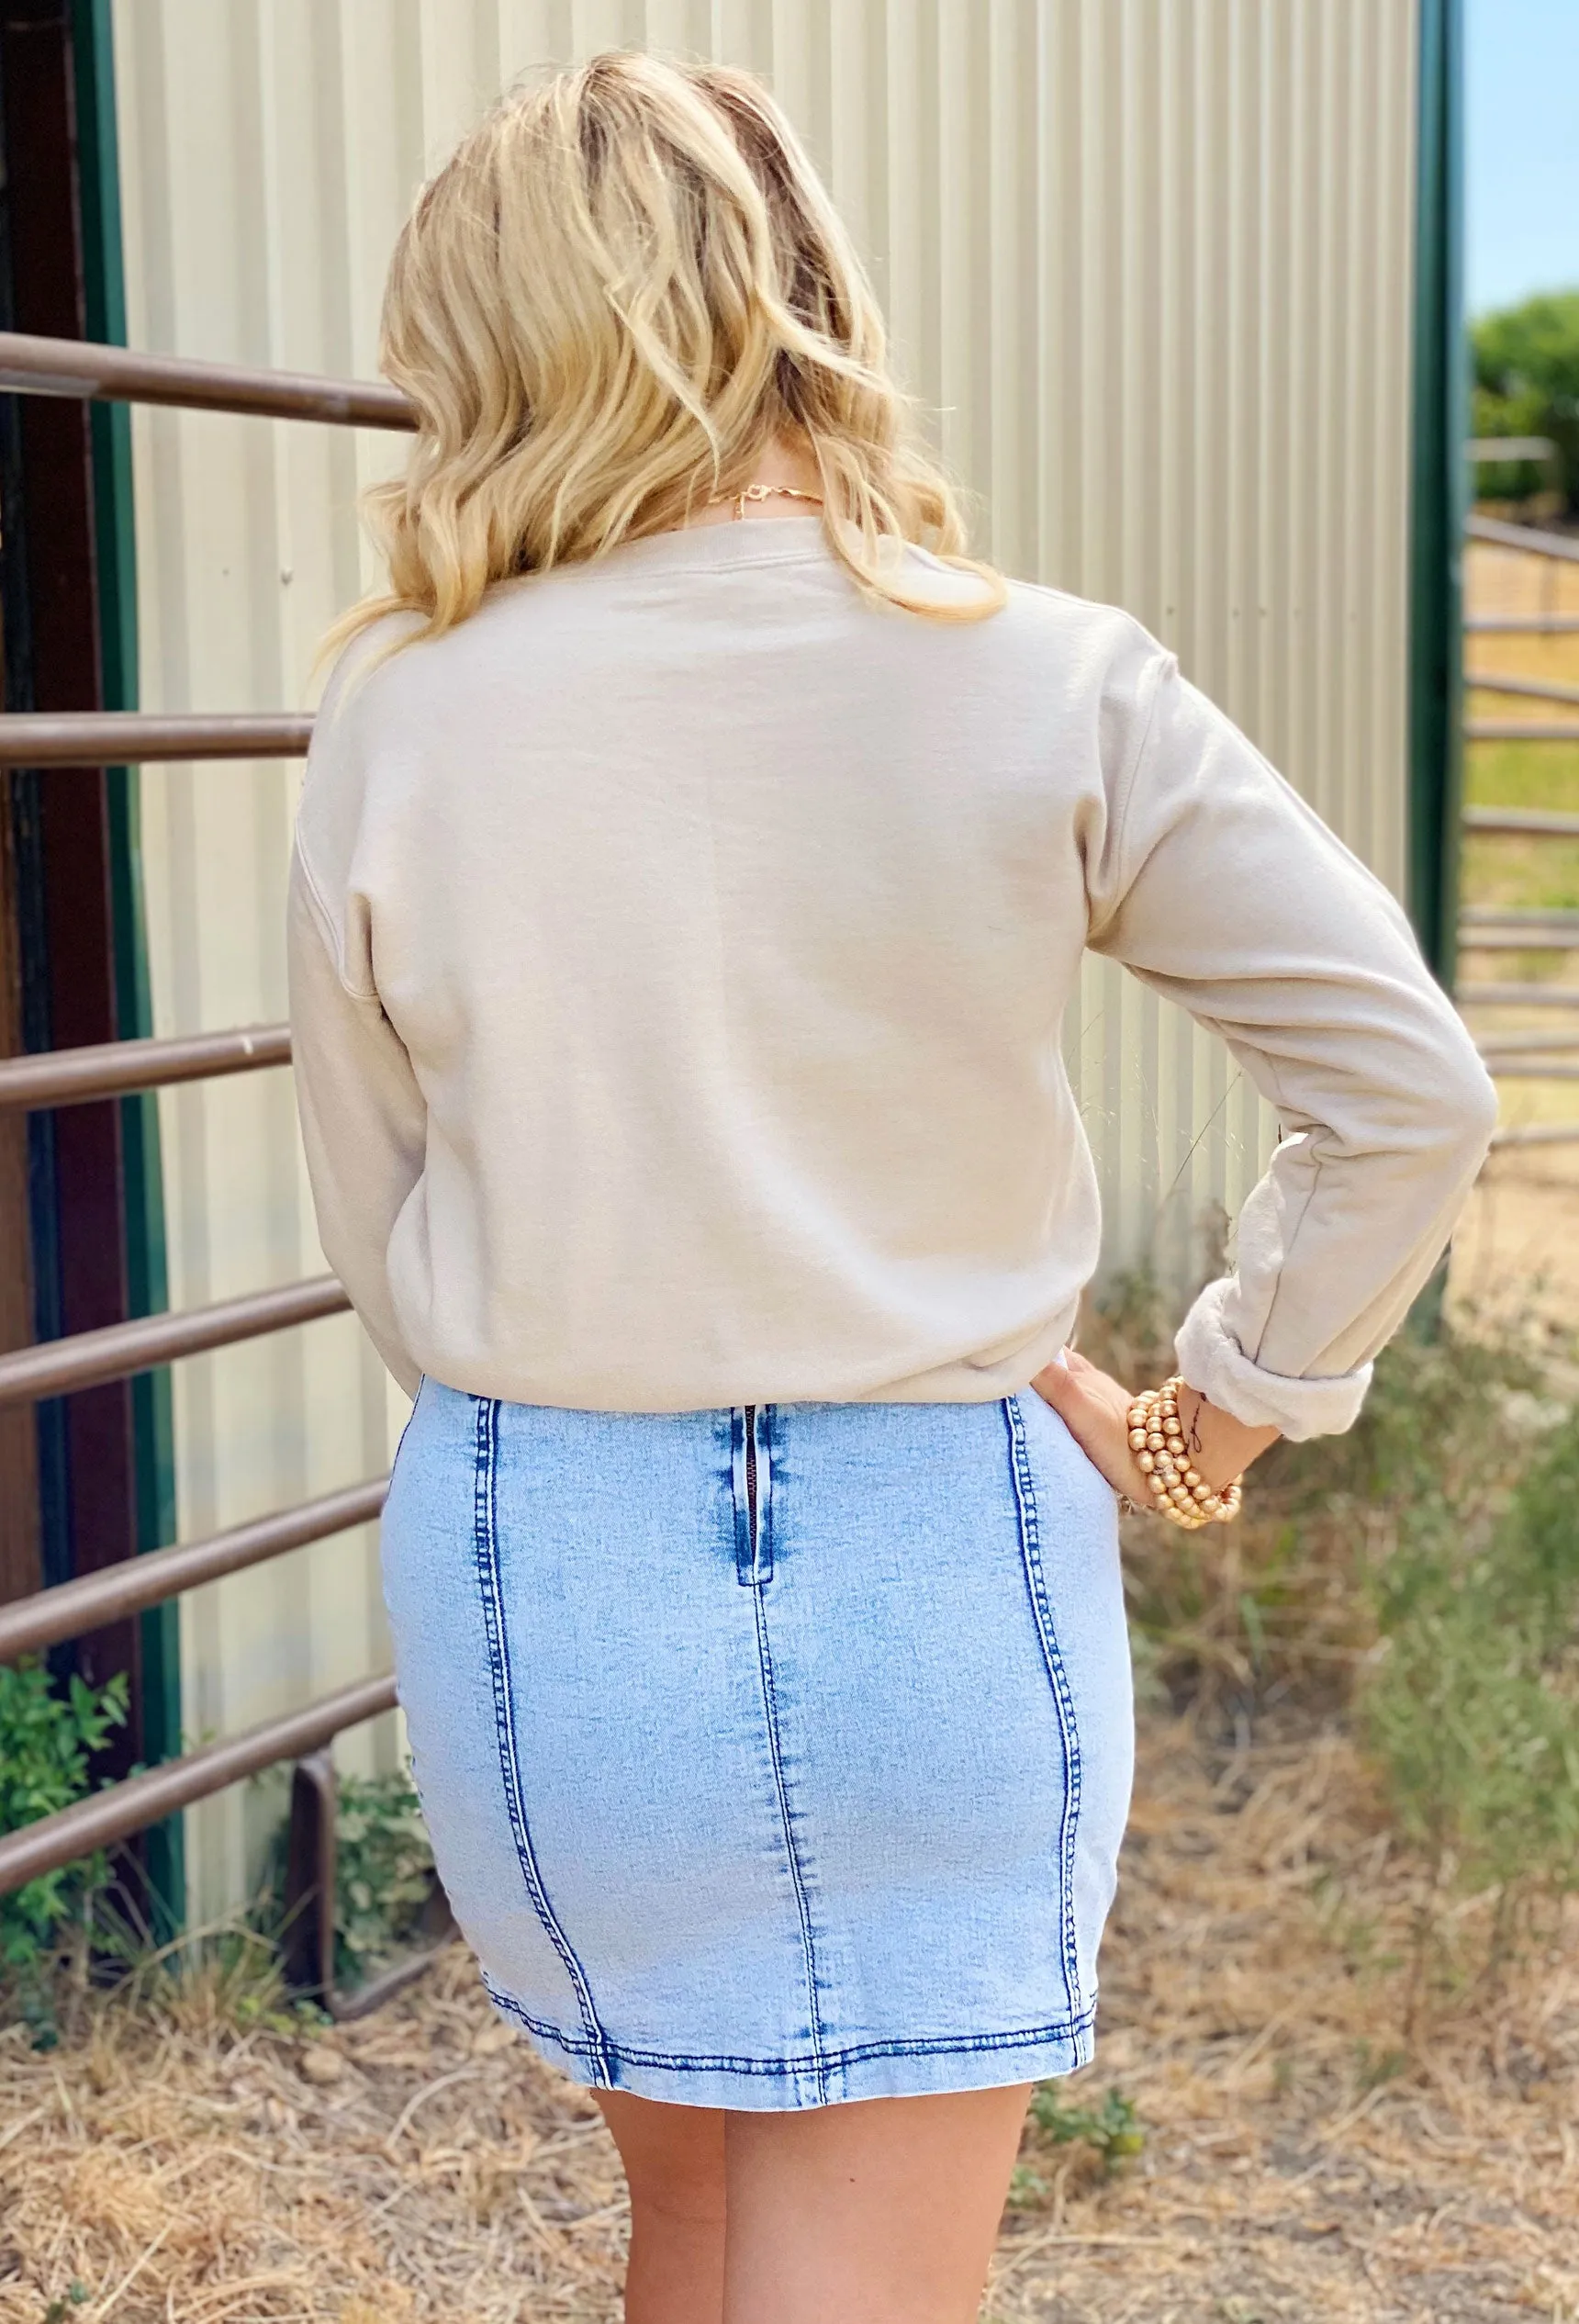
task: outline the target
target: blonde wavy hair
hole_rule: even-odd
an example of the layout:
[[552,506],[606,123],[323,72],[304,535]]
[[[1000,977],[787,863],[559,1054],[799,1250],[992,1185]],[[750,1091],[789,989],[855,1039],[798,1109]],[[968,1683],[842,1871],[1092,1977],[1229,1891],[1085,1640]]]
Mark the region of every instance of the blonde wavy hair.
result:
[[[761,84],[738,71],[615,51],[502,99],[421,190],[397,241],[382,307],[379,367],[414,403],[419,425],[405,476],[368,488],[360,506],[388,567],[389,589],[350,608],[324,636],[319,662],[387,612],[421,613],[389,647],[439,634],[472,615],[493,582],[596,557],[623,542],[684,524],[701,503],[744,486],[774,440],[803,443],[820,469],[828,543],[868,597],[949,623],[983,618],[1005,601],[1002,577],[969,557],[958,504],[887,368],[884,323],[855,250],[794,131]],[[913,543],[984,580],[981,590],[930,594],[893,545]]]

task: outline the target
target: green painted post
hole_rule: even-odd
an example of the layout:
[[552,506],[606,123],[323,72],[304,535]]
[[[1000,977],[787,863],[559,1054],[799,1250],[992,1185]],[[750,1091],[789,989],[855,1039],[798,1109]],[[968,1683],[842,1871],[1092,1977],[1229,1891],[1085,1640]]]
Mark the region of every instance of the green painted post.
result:
[[[87,336],[97,342],[127,343],[110,0],[73,0],[72,30],[76,91]],[[134,710],[138,701],[138,627],[130,413],[123,403],[90,406],[103,700],[106,709]],[[123,1039],[153,1031],[142,906],[139,780],[136,769],[107,770],[118,1030]],[[162,1311],[168,1306],[165,1229],[157,1100],[151,1091],[120,1100],[129,1306],[132,1316]],[[175,1511],[171,1378],[167,1367],[131,1382],[139,1550],[148,1551],[175,1539]],[[176,1755],[182,1739],[178,1608],[173,1601],[141,1616],[143,1756],[151,1763]],[[145,1861],[162,1942],[180,1930],[185,1916],[183,1825],[177,1815],[149,1832]]]
[[[1463,0],[1419,0],[1409,615],[1407,903],[1423,951],[1439,978],[1450,991],[1456,973],[1458,896],[1463,795],[1462,550],[1466,512],[1469,366],[1463,309]],[[1449,1264],[1445,1259],[1411,1309],[1410,1330],[1433,1339],[1441,1328]]]
[[1423,949],[1439,977],[1450,987],[1455,971],[1459,859],[1463,792],[1461,556],[1465,520],[1468,361],[1463,309],[1463,0],[1419,0],[1418,114],[1410,545],[1407,902]]

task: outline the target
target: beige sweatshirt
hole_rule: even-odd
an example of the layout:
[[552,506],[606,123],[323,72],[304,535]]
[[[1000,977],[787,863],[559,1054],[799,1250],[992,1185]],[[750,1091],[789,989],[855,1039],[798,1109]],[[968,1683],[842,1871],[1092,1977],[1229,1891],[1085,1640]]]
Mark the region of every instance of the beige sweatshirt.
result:
[[[288,900],[291,1016],[301,1120],[323,1248],[395,1377],[555,1406],[664,1411],[782,1399],[986,1400],[1024,1387],[1064,1343],[1099,1252],[1097,1185],[1058,1046],[1084,947],[1111,956],[1217,1031],[1279,1113],[1282,1140],[1238,1219],[1236,1273],[1201,1294],[1177,1339],[1183,1375],[1238,1419],[1305,1437],[1349,1425],[1383,1344],[1439,1259],[1494,1126],[1493,1087],[1392,898],[1135,620],[1032,585],[986,623],[948,627],[861,600],[810,517],[691,530],[628,544],[597,564],[500,584],[471,620],[346,687],[347,672],[384,632],[356,641],[333,673],[308,757]],[[941,592],[976,586],[918,555],[914,569]]]

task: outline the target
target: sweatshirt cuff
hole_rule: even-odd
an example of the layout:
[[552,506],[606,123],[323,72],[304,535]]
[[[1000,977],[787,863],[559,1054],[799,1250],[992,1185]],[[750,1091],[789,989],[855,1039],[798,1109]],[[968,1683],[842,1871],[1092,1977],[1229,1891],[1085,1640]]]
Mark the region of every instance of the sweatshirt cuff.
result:
[[1272,1426],[1295,1441],[1346,1431],[1357,1419],[1373,1374],[1372,1362],[1337,1375],[1297,1377],[1269,1372],[1248,1357],[1224,1319],[1225,1304],[1237,1285],[1229,1276],[1209,1284],[1197,1297],[1176,1335],[1175,1347],[1180,1375],[1212,1403],[1249,1427]]

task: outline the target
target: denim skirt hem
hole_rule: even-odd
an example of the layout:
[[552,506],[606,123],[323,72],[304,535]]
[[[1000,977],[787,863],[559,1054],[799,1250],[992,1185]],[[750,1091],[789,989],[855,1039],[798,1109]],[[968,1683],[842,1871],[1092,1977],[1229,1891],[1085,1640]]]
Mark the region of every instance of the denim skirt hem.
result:
[[575,2082],[675,2102],[765,2111],[995,2086],[1068,2073],[1092,2058],[1097,1948],[1114,1892],[1134,1758],[1131,1681],[1114,1491],[1034,1392],[980,1403],[783,1403],[665,1415],[569,1410],[485,1398],[425,1378],[396,1456],[381,1531],[384,1583],[414,1771],[442,1881],[497,2008]]
[[482,1982],[497,2012],[527,2037],[540,2055],[588,2090],[611,2089],[660,2101],[739,2111],[790,2111],[850,2101],[961,2092],[1059,2077],[1090,2063],[1094,2054],[1094,2004],[1074,2023],[965,2037],[868,2045],[782,2057],[676,2056],[587,2038],[535,2019],[485,1973]]

